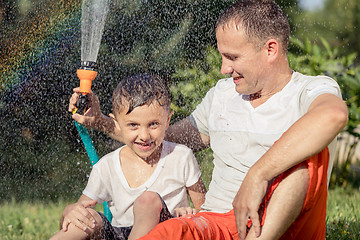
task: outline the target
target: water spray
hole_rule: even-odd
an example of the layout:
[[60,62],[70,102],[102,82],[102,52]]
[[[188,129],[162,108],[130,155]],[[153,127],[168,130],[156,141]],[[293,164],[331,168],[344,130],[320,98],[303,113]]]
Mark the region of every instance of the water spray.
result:
[[[80,80],[80,93],[79,98],[76,104],[76,112],[84,115],[88,107],[88,95],[91,90],[92,81],[97,77],[97,66],[96,61],[99,50],[107,13],[108,13],[109,9],[110,0],[83,0],[82,3],[81,30],[81,63],[79,68],[77,71],[77,75]],[[92,165],[94,165],[99,159],[95,149],[94,145],[86,128],[75,121],[75,125],[78,131],[86,150]],[[104,214],[111,223],[112,215],[108,207],[107,201],[103,203]]]
[[80,79],[80,94],[79,99],[76,105],[79,114],[83,114],[86,112],[88,99],[87,96],[91,89],[92,81],[96,78],[97,74],[97,65],[96,63],[101,41],[102,36],[104,28],[106,16],[109,10],[110,0],[83,0],[82,3],[81,30],[81,63],[79,68],[77,71],[78,78]]

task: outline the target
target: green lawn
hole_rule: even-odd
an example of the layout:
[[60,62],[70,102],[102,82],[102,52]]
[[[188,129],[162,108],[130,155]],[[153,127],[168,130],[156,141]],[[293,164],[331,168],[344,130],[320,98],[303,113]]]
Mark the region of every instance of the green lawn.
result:
[[[35,239],[47,239],[57,231],[59,218],[63,209],[68,202],[62,201],[48,203],[34,202],[36,203],[22,202],[20,203],[13,200],[12,202],[3,202],[0,206],[0,240]],[[327,239],[360,239],[360,190],[346,190],[339,188],[329,191],[328,204],[327,231]]]

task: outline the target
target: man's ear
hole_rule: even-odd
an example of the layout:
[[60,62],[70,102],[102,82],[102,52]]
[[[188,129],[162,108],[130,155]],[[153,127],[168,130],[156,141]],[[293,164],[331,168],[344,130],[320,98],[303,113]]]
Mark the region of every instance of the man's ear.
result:
[[266,43],[266,47],[265,45],[267,52],[268,60],[272,62],[276,60],[279,56],[280,53],[281,55],[281,47],[279,43],[276,39],[269,39]]
[[120,126],[117,120],[116,121],[116,117],[111,113],[109,115],[113,121],[115,125],[115,127],[117,130],[121,130]]

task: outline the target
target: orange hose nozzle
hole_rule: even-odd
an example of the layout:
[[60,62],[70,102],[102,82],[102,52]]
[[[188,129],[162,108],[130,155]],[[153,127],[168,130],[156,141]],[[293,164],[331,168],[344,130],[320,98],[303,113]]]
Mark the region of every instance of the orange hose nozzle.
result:
[[80,80],[80,92],[86,94],[90,92],[91,88],[92,81],[96,78],[97,74],[97,72],[92,70],[82,69],[78,69],[77,71],[77,75]]

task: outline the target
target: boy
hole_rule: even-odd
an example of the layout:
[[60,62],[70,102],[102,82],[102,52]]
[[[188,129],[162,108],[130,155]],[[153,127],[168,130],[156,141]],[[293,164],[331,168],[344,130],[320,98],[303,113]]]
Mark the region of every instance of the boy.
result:
[[[113,94],[113,107],[111,116],[117,132],[125,145],[103,157],[92,169],[87,185],[77,203],[67,206],[63,213],[61,221],[62,230],[57,233],[52,239],[86,239],[90,237],[97,239],[136,239],[146,234],[158,223],[170,218],[174,215],[178,216],[199,211],[205,197],[205,188],[200,177],[201,173],[192,151],[185,146],[164,141],[165,132],[168,127],[172,113],[170,106],[171,102],[169,90],[164,82],[157,76],[146,74],[140,74],[125,79],[119,83]],[[97,203],[101,203],[107,201],[113,217],[111,225],[107,220],[104,215],[92,209]],[[188,193],[196,210],[189,209]]]

